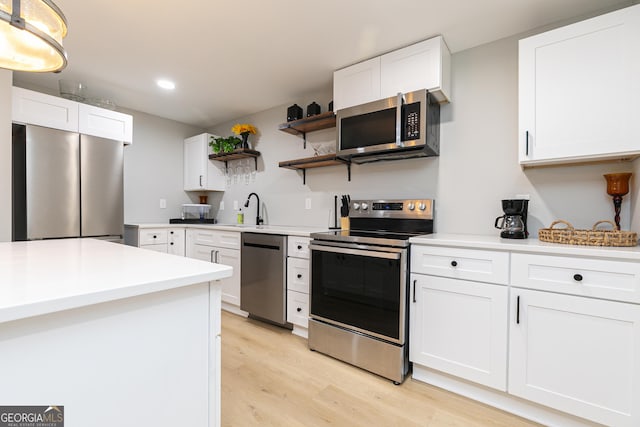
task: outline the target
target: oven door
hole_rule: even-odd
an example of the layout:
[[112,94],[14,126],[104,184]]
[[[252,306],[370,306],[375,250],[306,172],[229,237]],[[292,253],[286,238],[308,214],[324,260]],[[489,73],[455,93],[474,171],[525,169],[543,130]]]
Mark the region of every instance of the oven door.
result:
[[407,293],[407,249],[398,248],[362,245],[347,243],[312,241],[310,246],[311,252],[311,276],[310,317],[328,323],[372,336],[401,345],[405,344]]

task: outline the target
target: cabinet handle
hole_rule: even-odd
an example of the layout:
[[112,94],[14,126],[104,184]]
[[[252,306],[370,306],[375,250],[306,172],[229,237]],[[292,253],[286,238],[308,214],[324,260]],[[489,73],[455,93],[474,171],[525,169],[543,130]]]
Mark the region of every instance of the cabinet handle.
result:
[[578,282],[581,282],[583,280],[583,276],[580,274],[574,274],[573,279]]
[[300,279],[302,278],[302,274],[297,274],[297,278]]
[[413,299],[412,297],[413,303],[417,302],[416,299],[416,284],[417,280],[413,280]]
[[519,324],[520,322],[520,296],[517,296],[516,314],[516,324]]
[[301,312],[302,310],[302,308],[298,307],[297,310],[297,312]]
[[199,178],[199,186],[202,187],[202,181],[203,175],[200,175]]
[[217,249],[215,252],[215,263],[219,263],[219,252]]
[[210,262],[214,263],[215,262],[214,259],[214,252],[216,252],[215,250],[211,250],[210,253]]
[[529,154],[529,131],[526,131],[525,140],[525,153],[527,157]]
[[456,267],[458,265],[457,261],[453,260],[455,261],[451,261],[451,265],[452,267]]

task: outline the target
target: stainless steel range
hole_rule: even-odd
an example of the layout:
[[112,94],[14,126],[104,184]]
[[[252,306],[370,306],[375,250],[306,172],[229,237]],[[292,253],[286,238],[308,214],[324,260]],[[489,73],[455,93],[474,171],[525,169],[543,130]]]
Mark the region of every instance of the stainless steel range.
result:
[[409,238],[416,235],[431,233],[433,228],[433,200],[422,199],[418,200],[355,200],[350,203],[350,229],[311,234],[311,292],[310,301],[309,348],[360,367],[399,383],[403,381],[409,366],[408,356]]

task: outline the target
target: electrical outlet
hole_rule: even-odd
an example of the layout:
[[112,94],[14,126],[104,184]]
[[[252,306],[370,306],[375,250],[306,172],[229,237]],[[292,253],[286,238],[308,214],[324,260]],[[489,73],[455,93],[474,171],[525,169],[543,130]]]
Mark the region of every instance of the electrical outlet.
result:
[[239,207],[238,205],[238,201],[236,200],[234,200],[233,203],[233,207],[234,211],[237,211]]
[[166,203],[166,199],[161,198],[159,202],[160,208],[162,209],[166,209],[167,205]]
[[224,201],[221,201],[219,206],[219,210],[222,211],[224,210]]
[[311,198],[305,198],[305,208],[306,210],[310,210],[311,208]]

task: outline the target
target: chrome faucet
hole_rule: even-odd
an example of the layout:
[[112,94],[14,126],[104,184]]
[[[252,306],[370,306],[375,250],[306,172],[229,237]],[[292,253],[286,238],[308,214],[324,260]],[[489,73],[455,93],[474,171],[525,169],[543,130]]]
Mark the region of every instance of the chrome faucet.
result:
[[263,219],[260,216],[260,201],[259,196],[255,193],[253,192],[249,194],[245,203],[244,206],[248,208],[251,196],[255,196],[257,200],[256,219],[256,225],[259,225],[263,223]]

